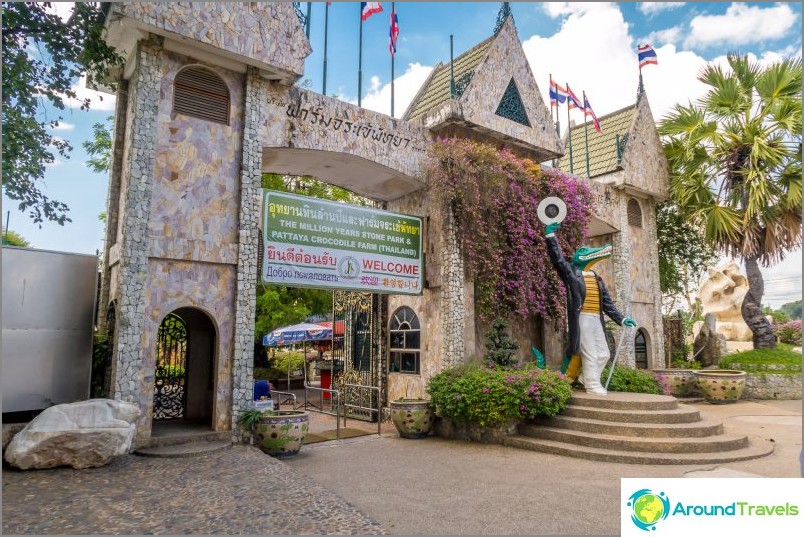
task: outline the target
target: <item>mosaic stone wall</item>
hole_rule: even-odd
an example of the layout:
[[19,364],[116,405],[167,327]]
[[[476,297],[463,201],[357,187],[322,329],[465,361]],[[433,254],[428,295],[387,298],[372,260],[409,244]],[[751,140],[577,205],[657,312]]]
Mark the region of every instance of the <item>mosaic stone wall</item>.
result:
[[235,307],[234,349],[232,387],[232,428],[236,440],[241,439],[239,430],[236,424],[237,412],[248,408],[253,400],[253,350],[256,297],[259,227],[260,223],[261,165],[263,141],[263,126],[266,121],[267,83],[260,76],[256,69],[250,68],[247,74],[243,110],[243,140],[240,179],[240,199],[238,229],[238,256]]
[[357,107],[348,103],[297,87],[289,87],[274,83],[268,85],[269,90],[264,101],[264,119],[262,137],[265,147],[287,147],[344,153],[384,165],[406,176],[416,178],[421,176],[426,149],[432,137],[429,131],[415,124],[410,124],[373,111]]
[[112,397],[119,400],[137,403],[144,414],[153,391],[143,394],[140,388],[143,374],[140,343],[141,333],[145,320],[146,289],[149,269],[147,254],[147,223],[150,212],[153,173],[155,161],[155,139],[161,79],[162,47],[158,40],[140,41],[136,54],[136,68],[129,87],[129,119],[121,185],[120,231],[119,235],[120,251],[118,290],[116,298],[119,302],[119,314]]
[[[485,60],[478,67],[466,91],[460,99],[460,106],[465,120],[525,142],[533,146],[560,153],[560,142],[553,128],[549,110],[543,100],[515,29],[513,18],[509,17],[490,46]],[[495,113],[512,77],[513,77],[523,102],[531,127],[519,123],[500,116]]]
[[628,139],[622,161],[622,167],[624,171],[624,183],[661,199],[667,198],[669,194],[669,169],[650,108],[647,97],[643,94],[637,104],[634,121]]
[[161,259],[150,259],[148,284],[146,292],[146,314],[139,344],[142,357],[139,389],[146,402],[147,413],[140,418],[137,431],[136,445],[146,445],[150,437],[153,409],[154,376],[158,327],[168,313],[183,307],[197,308],[205,313],[216,327],[215,361],[213,365],[215,392],[212,413],[212,430],[228,430],[231,424],[230,405],[231,398],[232,356],[234,317],[233,300],[237,276],[235,266],[224,264],[201,263]]
[[233,54],[258,62],[264,65],[300,77],[304,71],[304,59],[313,51],[290,2],[127,2],[112,4],[111,16],[129,17],[143,24],[150,26],[156,31],[170,32]]

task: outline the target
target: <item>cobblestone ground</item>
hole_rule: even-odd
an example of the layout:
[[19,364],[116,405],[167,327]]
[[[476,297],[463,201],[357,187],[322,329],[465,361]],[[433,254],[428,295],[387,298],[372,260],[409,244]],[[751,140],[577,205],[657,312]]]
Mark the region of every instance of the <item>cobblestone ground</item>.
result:
[[140,457],[134,455],[122,456],[105,467],[80,471],[67,468],[23,472],[3,467],[2,516],[3,534],[372,534],[387,534],[377,522],[359,512],[355,507],[287,465],[264,454],[254,447],[236,446],[229,449],[198,457],[165,459]]

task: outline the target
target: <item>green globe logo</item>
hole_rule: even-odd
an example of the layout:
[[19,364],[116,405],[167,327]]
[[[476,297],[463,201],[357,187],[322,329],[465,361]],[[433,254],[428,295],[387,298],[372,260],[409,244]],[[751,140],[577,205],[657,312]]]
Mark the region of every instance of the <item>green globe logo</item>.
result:
[[631,518],[633,523],[639,528],[645,531],[655,530],[655,524],[668,516],[670,508],[669,500],[663,491],[657,494],[647,489],[642,489],[631,495],[627,504],[631,509]]

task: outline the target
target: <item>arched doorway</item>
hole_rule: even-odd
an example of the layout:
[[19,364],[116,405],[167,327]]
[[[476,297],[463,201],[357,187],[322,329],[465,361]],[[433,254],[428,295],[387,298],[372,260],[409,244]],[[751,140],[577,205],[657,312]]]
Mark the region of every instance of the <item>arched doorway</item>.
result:
[[211,426],[214,400],[214,373],[216,341],[216,330],[212,321],[206,313],[194,308],[180,308],[168,314],[161,323],[158,332],[154,378],[153,421],[159,422],[181,421],[198,425]]
[[648,369],[648,339],[646,331],[642,328],[640,328],[635,335],[634,343],[635,361],[636,368],[641,369]]

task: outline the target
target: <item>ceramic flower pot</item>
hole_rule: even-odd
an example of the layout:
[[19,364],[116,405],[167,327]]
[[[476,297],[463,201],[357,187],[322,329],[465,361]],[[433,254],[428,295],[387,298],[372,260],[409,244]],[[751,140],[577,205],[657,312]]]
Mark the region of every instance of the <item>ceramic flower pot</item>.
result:
[[264,452],[274,457],[281,458],[286,458],[294,456],[299,453],[307,434],[309,427],[309,413],[301,410],[279,410],[273,412],[273,415],[263,415],[253,428],[256,445]]
[[695,370],[689,369],[656,369],[651,371],[657,379],[667,395],[671,395],[677,397],[688,397],[700,394],[695,375]]
[[400,399],[390,402],[391,419],[402,438],[423,438],[429,435],[434,419],[434,415],[429,401],[421,399]]
[[700,370],[694,371],[698,386],[707,402],[715,404],[734,403],[740,398],[745,388],[747,374],[745,371],[733,370],[722,370],[715,369],[711,370]]

